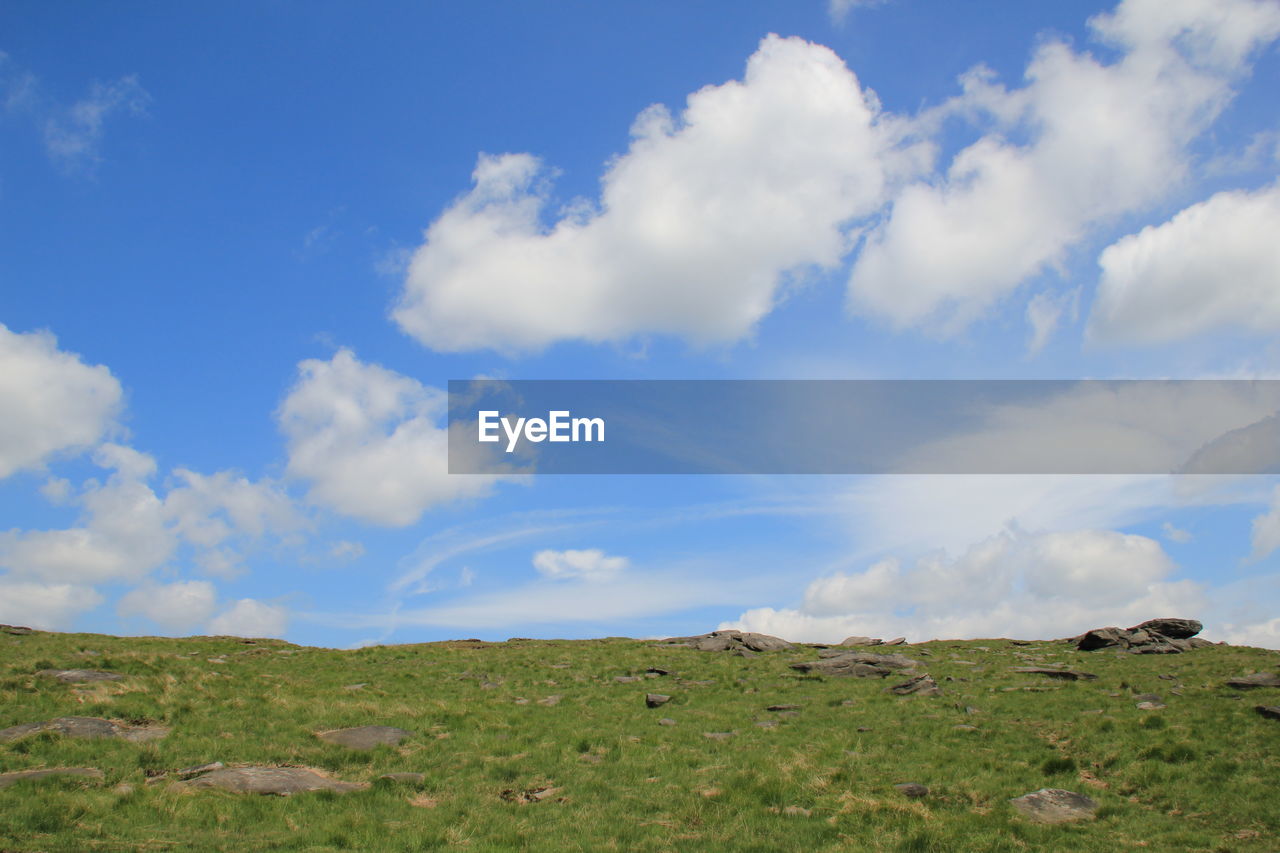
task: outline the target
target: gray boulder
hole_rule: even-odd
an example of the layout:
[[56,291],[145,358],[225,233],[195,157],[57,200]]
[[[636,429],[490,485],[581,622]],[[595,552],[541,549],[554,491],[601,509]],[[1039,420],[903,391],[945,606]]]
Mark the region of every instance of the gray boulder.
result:
[[316,736],[325,742],[359,750],[369,750],[381,745],[396,745],[413,733],[397,727],[374,725],[364,726],[317,732]]
[[1010,800],[1010,803],[1024,816],[1037,823],[1054,824],[1077,821],[1092,818],[1098,807],[1097,803],[1088,797],[1077,793],[1061,789],[1041,789]]
[[37,671],[37,675],[53,678],[64,683],[79,683],[103,681],[115,681],[122,680],[125,676],[115,673],[100,671],[76,669],[68,670],[45,669]]
[[[824,657],[817,661],[802,662],[791,664],[791,668],[803,672],[824,675],[860,677],[884,677],[896,671],[913,669],[920,663],[905,656],[896,654],[882,655],[865,652],[843,652]],[[824,656],[830,652],[819,653]]]
[[899,695],[940,696],[942,692],[935,680],[929,674],[924,674],[897,685],[887,688],[888,692]]
[[243,793],[270,794],[285,796],[309,791],[326,790],[342,793],[364,789],[369,785],[331,779],[314,770],[298,767],[251,767],[227,768],[211,771],[187,782],[176,784],[198,788],[214,788]]
[[671,638],[663,642],[669,645],[683,645],[703,651],[738,651],[763,652],[793,648],[792,644],[779,638],[764,634],[731,630],[719,630],[707,634],[690,637]]
[[73,767],[71,768],[51,768],[0,773],[0,788],[5,788],[20,781],[29,780],[37,780],[59,776],[69,776],[100,780],[104,779],[104,772],[96,768],[89,768]]
[[1019,673],[1041,675],[1054,679],[1075,681],[1095,679],[1099,676],[1095,674],[1079,671],[1046,667],[1038,667],[1024,666],[1022,667],[1012,667],[1010,671]]
[[1153,632],[1167,638],[1180,639],[1187,639],[1196,635],[1202,630],[1203,626],[1201,622],[1193,619],[1171,618],[1159,618],[1146,621],[1129,630],[1134,631],[1143,630]]
[[60,717],[52,720],[22,724],[0,730],[0,742],[9,742],[31,735],[48,731],[75,738],[117,738],[134,742],[144,742],[160,739],[169,734],[170,728],[157,725],[133,725],[125,722],[89,717]]
[[1273,673],[1255,673],[1249,675],[1236,677],[1226,681],[1226,685],[1238,689],[1269,688],[1280,687],[1280,675]]

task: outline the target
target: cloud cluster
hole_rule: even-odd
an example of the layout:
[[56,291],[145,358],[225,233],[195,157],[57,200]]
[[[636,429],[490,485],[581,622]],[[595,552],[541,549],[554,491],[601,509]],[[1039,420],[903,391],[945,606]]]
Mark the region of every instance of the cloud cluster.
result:
[[722,626],[761,631],[800,641],[838,641],[849,635],[909,635],[918,639],[997,636],[1034,637],[1068,636],[1099,625],[1136,623],[1155,614],[1199,612],[1205,603],[1201,588],[1195,582],[1170,580],[1173,565],[1156,540],[1106,530],[1076,530],[1032,535],[1008,531],[974,544],[956,558],[943,552],[927,555],[908,566],[895,559],[882,560],[861,571],[835,573],[811,582],[798,609],[759,608],[747,611],[735,622]]
[[[432,223],[408,270],[393,318],[408,334],[435,350],[529,351],[563,340],[616,341],[647,334],[671,334],[696,342],[733,342],[748,335],[808,270],[832,270],[852,258],[846,301],[850,312],[947,335],[961,330],[1120,218],[1152,210],[1193,175],[1192,146],[1222,113],[1258,49],[1280,36],[1280,5],[1270,0],[1127,0],[1089,23],[1108,59],[1049,38],[1037,46],[1020,87],[1007,88],[982,66],[963,75],[961,94],[913,117],[886,113],[831,50],[793,38],[767,37],[750,59],[744,79],[697,90],[679,117],[656,105],[636,118],[631,146],[604,171],[598,201],[576,200],[549,217],[553,174],[529,153],[480,157],[471,188]],[[1274,266],[1274,247],[1255,238],[1271,226],[1270,195],[1227,194],[1183,215],[1157,233],[1139,235],[1105,254],[1102,310],[1092,327],[1099,337],[1156,341],[1225,322],[1275,329],[1274,300],[1257,290]],[[1073,289],[1035,294],[1026,307],[1033,353],[1043,347],[1077,299]],[[932,155],[959,120],[981,136],[934,169]],[[1202,226],[1223,234],[1245,218],[1258,216],[1236,237],[1209,248],[1184,236]],[[855,3],[832,0],[830,12],[838,18]],[[1239,275],[1211,277],[1218,262]],[[1248,313],[1259,297],[1269,308],[1260,315]]]

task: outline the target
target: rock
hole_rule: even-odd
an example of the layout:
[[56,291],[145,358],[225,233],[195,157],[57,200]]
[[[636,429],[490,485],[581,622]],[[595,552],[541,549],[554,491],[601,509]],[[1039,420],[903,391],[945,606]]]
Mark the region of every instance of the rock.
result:
[[377,778],[399,782],[403,782],[420,784],[425,782],[425,774],[417,772],[392,772],[394,773],[383,774]]
[[1192,649],[1211,647],[1215,645],[1215,643],[1200,637],[1192,637],[1186,641]]
[[1047,667],[1012,667],[1009,671],[1027,674],[1036,674],[1056,679],[1073,681],[1082,680],[1092,680],[1097,678],[1096,674],[1079,671]]
[[642,677],[636,676],[615,676],[613,680],[618,683],[632,683],[640,681]]
[[661,706],[670,701],[671,696],[662,694],[648,693],[645,697],[646,706],[649,708],[656,708]]
[[882,644],[883,640],[862,636],[851,636],[843,640],[839,645],[847,647],[852,646],[869,646]]
[[156,725],[133,725],[125,722],[89,717],[60,717],[52,720],[23,724],[0,730],[0,742],[8,742],[33,734],[48,731],[76,738],[118,738],[134,742],[142,742],[160,739],[169,734],[170,728]]
[[8,634],[17,635],[27,635],[33,633],[33,629],[25,626],[17,626],[4,624],[0,624],[0,631]]
[[0,788],[4,788],[22,780],[38,780],[58,776],[69,776],[100,780],[104,779],[104,772],[96,768],[70,767],[72,768],[51,768],[0,773]]
[[732,732],[704,732],[703,737],[713,740],[726,740],[732,737],[736,733],[731,731]]
[[1259,705],[1254,707],[1256,712],[1265,718],[1275,720],[1280,720],[1280,706],[1267,706]]
[[1060,789],[1041,789],[1010,800],[1011,804],[1026,817],[1035,822],[1049,824],[1055,824],[1092,818],[1098,807],[1096,802],[1086,796],[1073,792]]
[[767,706],[765,710],[773,712],[778,712],[795,711],[799,710],[803,706],[796,704],[775,704],[773,705]]
[[884,642],[884,645],[890,646],[906,644],[907,642],[906,637],[898,637]]
[[808,817],[812,814],[811,810],[795,805],[783,808],[781,814],[788,816],[797,816]]
[[667,676],[671,674],[671,670],[654,667],[650,667],[646,669],[646,675],[657,677]]
[[360,690],[368,686],[368,683],[356,683],[354,684],[344,685],[342,689],[350,691],[355,691]]
[[824,675],[860,677],[884,677],[897,670],[913,669],[919,662],[898,654],[881,655],[863,652],[840,652],[817,661],[804,662],[791,664],[791,668],[803,672]]
[[1180,639],[1188,639],[1199,633],[1203,627],[1202,623],[1198,620],[1177,618],[1158,618],[1146,621],[1130,629],[1130,631],[1144,631],[1153,632],[1167,638]]
[[1162,702],[1162,697],[1157,694],[1149,693],[1141,693],[1143,694],[1138,694],[1133,697],[1135,702],[1143,702],[1158,703]]
[[915,783],[902,783],[894,786],[894,788],[905,796],[912,799],[918,799],[926,797],[929,793],[929,788],[923,784]]
[[746,650],[752,652],[763,652],[793,648],[792,644],[779,638],[759,633],[730,630],[721,630],[698,636],[667,639],[665,644],[684,645],[703,651],[733,651]]
[[549,799],[555,796],[564,789],[553,786],[543,786],[543,787],[521,790],[511,789],[503,790],[499,796],[504,800],[524,804],[538,803]]
[[298,767],[249,766],[237,768],[223,768],[206,773],[187,782],[181,782],[176,784],[198,788],[214,788],[243,793],[270,794],[285,796],[309,791],[326,790],[342,793],[368,788],[367,784],[355,783],[332,779],[313,769]]
[[934,679],[929,674],[925,674],[891,687],[886,690],[896,695],[940,696],[942,692]]
[[101,671],[76,669],[68,670],[46,669],[40,670],[35,674],[42,676],[54,678],[65,683],[80,683],[102,681],[121,681],[125,676],[116,673]]
[[1249,689],[1263,687],[1280,687],[1280,675],[1273,673],[1256,673],[1248,675],[1236,677],[1226,681],[1226,685],[1238,689]]
[[316,736],[325,742],[359,750],[369,750],[381,745],[396,745],[406,738],[412,736],[412,732],[400,728],[376,725],[363,726],[317,732]]
[[776,720],[764,720],[754,723],[757,727],[769,729],[771,728],[775,728],[779,725]]
[[666,718],[662,718],[657,721],[659,725],[669,726],[673,726],[677,724],[674,719]]
[[537,704],[546,707],[553,707],[559,704],[563,697],[560,695],[551,695],[541,699],[537,700]]
[[1078,650],[1089,651],[1105,648],[1115,647],[1128,648],[1128,633],[1116,627],[1091,629],[1075,640]]
[[1149,711],[1162,709],[1166,707],[1163,703],[1146,701],[1138,703],[1136,707],[1138,710]]
[[174,775],[181,779],[185,779],[203,773],[224,768],[225,765],[219,761],[215,761],[204,765],[188,767],[174,771]]

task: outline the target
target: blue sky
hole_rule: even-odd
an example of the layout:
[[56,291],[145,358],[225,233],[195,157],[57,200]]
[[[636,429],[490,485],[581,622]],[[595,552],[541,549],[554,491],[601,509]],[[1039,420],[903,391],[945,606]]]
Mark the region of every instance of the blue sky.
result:
[[1273,478],[1035,477],[539,477],[513,482],[445,474],[443,389],[450,378],[1273,378],[1280,374],[1280,108],[1280,2],[1257,0],[1049,4],[837,1],[832,3],[464,4],[229,3],[201,5],[8,3],[0,12],[0,590],[0,621],[116,633],[244,633],[333,646],[460,637],[650,635],[702,632],[727,623],[797,639],[838,640],[849,634],[930,636],[1059,635],[1166,614],[1201,617],[1208,636],[1280,648],[1280,493]]

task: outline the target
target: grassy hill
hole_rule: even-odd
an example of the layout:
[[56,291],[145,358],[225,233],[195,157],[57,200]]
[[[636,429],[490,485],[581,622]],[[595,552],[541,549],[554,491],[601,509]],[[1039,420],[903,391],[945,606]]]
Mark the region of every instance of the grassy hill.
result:
[[[1276,652],[1222,645],[1169,656],[1079,652],[1064,642],[938,641],[886,649],[917,659],[943,690],[940,696],[895,696],[885,689],[905,679],[806,676],[788,665],[817,658],[815,649],[802,647],[746,657],[632,640],[452,642],[339,651],[231,638],[157,639],[35,632],[0,636],[0,728],[74,715],[171,728],[163,740],[83,739],[46,731],[0,743],[0,772],[65,767],[100,768],[104,776],[25,780],[0,788],[0,850],[685,850],[1099,851],[1138,847],[1161,851],[1275,851],[1280,845],[1276,782],[1280,775],[1280,723],[1255,713],[1255,705],[1280,705],[1280,689],[1231,690],[1226,678],[1280,666]],[[304,766],[367,787],[347,793],[320,791],[277,797],[194,787],[180,782],[177,770],[207,763]],[[1008,800],[1044,787],[1076,790],[1099,803],[1094,819],[1059,825],[1032,824]],[[317,731],[364,725],[396,726],[412,733],[398,745],[357,750],[321,741]],[[66,684],[37,672],[50,668],[119,672],[121,680]],[[1016,667],[1063,665],[1099,676],[1075,682],[1012,670]],[[928,795],[912,799],[894,786],[907,782],[928,786]],[[1140,694],[1156,694],[1163,707],[1139,710]],[[661,707],[646,707],[647,692],[671,696]],[[390,773],[420,773],[423,777],[380,778]]]

